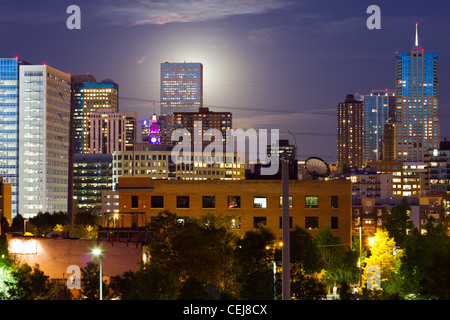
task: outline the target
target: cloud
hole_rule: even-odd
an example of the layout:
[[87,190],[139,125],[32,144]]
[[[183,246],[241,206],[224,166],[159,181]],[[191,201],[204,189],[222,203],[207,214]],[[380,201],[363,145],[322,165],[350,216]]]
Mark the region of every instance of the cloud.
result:
[[284,9],[292,5],[293,0],[185,0],[159,1],[151,1],[135,0],[133,1],[117,1],[113,4],[109,1],[103,5],[100,4],[100,8],[98,12],[101,16],[109,17],[111,22],[117,24],[135,25],[154,24],[159,25],[176,22],[200,22],[218,20],[230,17],[236,15],[250,15],[266,13],[275,10]]
[[141,57],[140,59],[135,62],[138,64],[143,64],[147,58],[148,57]]
[[282,34],[282,32],[280,27],[269,27],[267,28],[253,29],[247,33],[247,38],[252,42],[258,45],[266,45],[275,43],[277,39],[279,39]]

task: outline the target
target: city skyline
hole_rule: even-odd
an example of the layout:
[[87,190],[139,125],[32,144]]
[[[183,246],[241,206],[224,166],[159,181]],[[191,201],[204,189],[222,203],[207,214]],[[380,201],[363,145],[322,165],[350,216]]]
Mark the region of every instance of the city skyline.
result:
[[[82,20],[80,30],[68,30],[65,23],[68,16],[65,3],[54,5],[29,2],[2,4],[2,32],[8,47],[2,47],[0,52],[2,57],[19,57],[36,64],[45,63],[72,74],[92,73],[97,79],[112,78],[121,87],[120,104],[122,110],[137,110],[139,120],[152,116],[153,108],[149,100],[159,100],[159,63],[166,61],[200,61],[204,66],[204,106],[218,112],[227,111],[233,112],[235,128],[280,128],[282,138],[293,139],[288,130],[295,133],[300,159],[318,155],[330,162],[335,162],[335,104],[347,94],[387,88],[394,89],[395,75],[395,52],[408,51],[414,43],[414,25],[418,21],[421,46],[439,54],[440,102],[441,120],[448,116],[449,102],[449,66],[450,46],[445,42],[446,8],[450,5],[441,0],[423,7],[421,1],[408,2],[407,6],[399,2],[377,1],[381,11],[381,29],[369,30],[366,26],[368,3],[357,1],[326,2],[321,4],[310,1],[265,1],[225,1],[215,5],[207,0],[201,9],[198,2],[191,2],[190,7],[180,1],[163,4],[158,9],[153,2],[120,4],[114,1],[93,4],[79,0]],[[442,125],[441,138],[448,137],[450,130]],[[39,47],[34,38],[47,44]],[[6,31],[14,29],[14,38]]]

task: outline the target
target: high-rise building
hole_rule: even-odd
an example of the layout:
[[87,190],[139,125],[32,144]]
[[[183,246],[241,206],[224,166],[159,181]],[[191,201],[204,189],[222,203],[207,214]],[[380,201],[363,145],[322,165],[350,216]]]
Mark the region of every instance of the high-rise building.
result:
[[148,138],[148,142],[152,144],[160,144],[160,134],[157,122],[157,118],[156,114],[153,114]]
[[[84,94],[82,90],[85,86],[85,83],[95,83],[97,82],[94,76],[89,73],[81,75],[76,75],[72,76],[72,82],[71,86],[72,96],[72,104],[73,138],[73,146],[75,154],[83,153],[83,148],[84,132],[85,128],[82,124],[85,122],[84,115]],[[87,98],[87,92],[86,95]]]
[[[156,124],[158,131],[158,138],[160,144],[168,145],[172,145],[173,143],[171,140],[172,131],[173,127],[173,116],[159,116],[155,119],[157,119]],[[153,119],[156,115],[153,115],[151,119],[143,119],[141,123],[141,142],[150,142],[149,138],[151,134],[151,129],[154,124]]]
[[90,114],[90,121],[89,125],[90,129],[90,143],[89,141],[90,149],[89,153],[98,154],[111,154],[115,151],[122,151],[126,150],[126,115],[119,113],[112,109],[100,109],[98,112]]
[[396,159],[398,144],[397,142],[398,136],[397,132],[398,124],[392,121],[389,121],[384,124],[383,143],[382,161],[393,161]]
[[30,218],[40,211],[44,212],[67,211],[68,199],[69,152],[70,134],[71,102],[70,94],[71,86],[71,76],[63,72],[44,64],[45,65],[21,65],[19,69],[19,115],[18,119],[19,127],[19,164],[18,169],[19,177],[18,192],[19,196],[18,211],[24,218]]
[[[173,116],[173,129],[186,129],[191,135],[191,140],[192,144],[199,144],[197,145],[209,144],[211,137],[206,137],[206,131],[209,129],[216,129],[220,131],[222,135],[222,139],[221,143],[226,143],[227,131],[232,128],[232,114],[229,112],[217,112],[209,111],[209,108],[201,108],[196,112],[175,112]],[[194,135],[197,135],[197,139],[201,137],[202,141],[194,141],[196,140]],[[197,127],[196,124],[201,123],[201,127]]]
[[427,167],[428,173],[427,171],[426,183],[427,193],[432,194],[447,194],[450,189],[450,146],[448,146],[448,142],[445,140],[440,142],[440,149],[434,149],[429,151],[426,158]]
[[[106,79],[101,82],[90,82],[96,79],[92,77],[86,77],[86,82],[80,82],[73,86],[72,93],[74,97],[74,131],[74,153],[90,153],[90,138],[89,136],[90,132],[89,128],[90,122],[90,114],[95,113],[101,109],[112,109],[118,112],[119,108],[118,95],[119,88],[117,83],[109,79]],[[83,81],[83,79],[78,80]]]
[[364,123],[363,127],[364,133],[364,161],[379,161],[383,156],[384,124],[390,119],[395,119],[395,91],[385,89],[387,90],[372,90],[370,94],[356,94],[356,100],[364,102],[364,116],[363,114]]
[[434,52],[427,52],[419,45],[417,27],[416,23],[416,36],[415,43],[410,52],[400,53],[396,52],[396,76],[395,80],[396,86],[396,120],[398,123],[398,142],[397,159],[404,161],[423,161],[425,155],[429,149],[434,149],[439,147],[440,128],[438,111],[439,107],[438,74],[438,55]]
[[363,102],[357,101],[353,94],[348,94],[344,103],[338,103],[337,108],[337,163],[338,167],[362,167],[364,164],[364,141],[363,118]]
[[74,157],[74,199],[76,200],[78,211],[89,211],[98,214],[102,214],[102,191],[112,190],[112,154],[76,154]]
[[133,150],[136,142],[137,142],[136,138],[137,132],[137,114],[135,111],[127,110],[123,110],[119,112],[125,116],[125,149],[131,151]]
[[161,115],[171,115],[176,111],[182,112],[187,111],[196,111],[203,106],[203,65],[200,63],[172,63],[166,62],[160,64],[160,99]]
[[12,217],[15,217],[18,211],[18,171],[19,161],[18,157],[19,139],[19,98],[19,65],[28,65],[29,63],[17,58],[0,58],[0,175],[5,183],[11,183],[11,205]]

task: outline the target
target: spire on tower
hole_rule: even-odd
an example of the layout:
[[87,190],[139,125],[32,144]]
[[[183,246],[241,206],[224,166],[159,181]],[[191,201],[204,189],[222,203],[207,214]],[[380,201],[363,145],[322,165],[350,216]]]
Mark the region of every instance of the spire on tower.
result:
[[415,26],[416,26],[415,41],[415,47],[418,47],[419,46],[418,37],[418,23],[416,23]]

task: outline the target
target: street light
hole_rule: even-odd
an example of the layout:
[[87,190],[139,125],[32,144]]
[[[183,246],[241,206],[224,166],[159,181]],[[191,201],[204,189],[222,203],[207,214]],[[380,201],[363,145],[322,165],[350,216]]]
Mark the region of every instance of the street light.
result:
[[94,248],[92,251],[92,253],[93,255],[98,257],[99,259],[99,269],[100,275],[99,273],[100,282],[100,286],[99,299],[102,300],[102,252],[100,248]]

